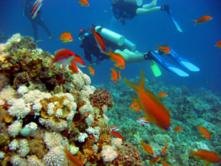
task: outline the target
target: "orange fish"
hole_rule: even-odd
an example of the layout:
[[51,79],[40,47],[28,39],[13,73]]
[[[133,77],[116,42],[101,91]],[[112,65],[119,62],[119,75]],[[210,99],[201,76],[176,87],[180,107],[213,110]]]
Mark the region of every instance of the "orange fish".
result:
[[117,81],[121,76],[120,72],[115,70],[113,67],[111,70],[111,76],[112,82],[113,80],[115,84]]
[[193,21],[197,24],[207,22],[213,19],[213,17],[206,15],[207,16],[203,16]]
[[119,68],[120,69],[125,69],[126,63],[124,58],[119,54],[115,53],[111,51],[108,53],[107,53],[112,61],[115,62],[115,67]]
[[86,7],[90,5],[88,0],[80,0],[79,2],[81,6],[85,6]]
[[166,55],[169,54],[170,54],[171,50],[169,46],[163,45],[164,46],[160,46],[159,49],[160,52]]
[[154,158],[150,160],[150,164],[152,165],[158,163],[161,159],[161,157],[159,156],[158,156],[154,157]]
[[209,140],[211,139],[211,134],[210,133],[205,127],[201,126],[198,126],[196,127],[203,137]]
[[65,43],[68,43],[73,41],[73,38],[71,33],[67,32],[63,32],[62,34],[61,32],[60,39],[61,41]]
[[215,46],[219,48],[221,48],[221,41],[217,41],[219,42],[216,42]]
[[177,126],[173,129],[175,132],[179,132],[183,131],[183,128],[181,126]]
[[114,130],[111,130],[111,135],[112,135],[123,140],[124,138],[120,133]]
[[76,54],[70,50],[66,49],[61,49],[57,51],[56,50],[55,55],[53,59],[53,63],[67,59],[71,57],[77,56],[76,55]]
[[151,146],[147,144],[142,141],[141,140],[141,145],[142,147],[148,154],[153,155],[154,155],[154,152]]
[[94,37],[98,45],[99,49],[103,52],[107,51],[106,50],[106,45],[102,36],[97,32],[96,32],[95,28],[91,28],[93,29],[91,30]]
[[166,153],[168,146],[167,142],[164,147],[163,147],[161,151],[161,155],[163,155],[163,157]]
[[69,161],[71,161],[71,163],[75,166],[84,166],[83,162],[73,155],[66,149],[68,148],[64,148],[64,151],[66,156]]
[[88,68],[90,75],[94,76],[95,75],[95,71],[93,67],[92,66],[88,66]]
[[141,74],[141,78],[139,82],[139,85],[137,85],[131,82],[125,78],[125,82],[132,88],[134,89],[138,97],[139,102],[141,107],[145,114],[148,120],[152,120],[150,121],[156,124],[156,125],[165,130],[168,130],[170,126],[170,116],[169,112],[166,107],[162,104],[160,102],[158,98],[154,96],[154,94],[149,90],[144,88],[145,82],[144,74],[143,71]]
[[191,153],[192,155],[202,160],[212,163],[220,163],[221,165],[221,159],[218,154],[212,151],[200,149],[199,150],[193,151]]
[[169,95],[165,92],[159,92],[158,95],[160,98],[164,98],[168,96]]
[[141,109],[139,104],[137,100],[135,98],[130,105],[129,107],[136,112],[140,112]]

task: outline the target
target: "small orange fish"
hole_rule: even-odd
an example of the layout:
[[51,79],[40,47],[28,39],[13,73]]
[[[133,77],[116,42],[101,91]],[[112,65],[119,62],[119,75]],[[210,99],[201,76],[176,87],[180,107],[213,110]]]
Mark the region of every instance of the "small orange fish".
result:
[[71,161],[71,163],[75,166],[84,166],[83,162],[69,152],[70,151],[66,149],[68,148],[64,148],[65,156],[66,154],[67,159]]
[[218,154],[212,151],[200,149],[198,150],[190,152],[192,153],[190,154],[202,160],[212,163],[221,163],[221,159]]
[[154,155],[154,152],[151,146],[147,144],[142,141],[141,142],[142,147],[148,154],[153,155]]
[[164,147],[163,147],[161,151],[161,155],[163,155],[163,157],[166,153],[168,146],[167,142]]
[[123,140],[124,140],[124,137],[118,132],[114,130],[111,130],[111,135],[112,135]]
[[105,53],[106,49],[106,45],[102,36],[97,32],[96,32],[95,28],[92,28],[91,31],[97,43],[99,49],[104,53]]
[[219,48],[221,48],[221,41],[217,41],[219,42],[216,42],[215,46]]
[[193,21],[197,24],[207,22],[213,19],[213,17],[208,15],[204,15],[206,16],[203,16]]
[[80,0],[79,2],[81,6],[89,7],[88,6],[90,5],[88,0]]
[[88,69],[91,76],[94,76],[95,75],[95,71],[93,67],[92,66],[88,66]]
[[170,126],[170,114],[166,107],[160,102],[158,98],[154,96],[154,95],[151,91],[144,87],[145,85],[145,81],[144,74],[142,71],[141,76],[141,78],[138,85],[137,85],[132,82],[131,82],[125,78],[125,83],[131,87],[133,89],[134,89],[138,97],[139,103],[145,115],[148,119],[150,121],[154,123],[161,128],[165,130],[168,130]]
[[113,67],[111,70],[111,79],[115,84],[117,81],[121,76],[120,72],[115,70]]
[[160,45],[159,50],[160,52],[166,55],[169,54],[170,54],[171,50],[172,49],[168,46],[165,45],[161,46]]
[[209,140],[211,139],[211,134],[210,133],[205,127],[201,126],[198,126],[196,127],[203,137]]
[[161,156],[158,156],[154,157],[154,158],[150,160],[150,165],[156,164],[157,163],[161,160]]
[[61,41],[65,43],[68,43],[73,41],[73,38],[71,33],[67,32],[63,32],[62,34],[61,32],[60,39]]
[[165,92],[162,91],[158,93],[158,95],[160,98],[164,98],[168,96],[169,95]]
[[183,128],[181,126],[177,126],[173,129],[175,132],[179,132],[183,131]]
[[112,52],[111,50],[109,53],[107,53],[112,61],[115,62],[115,67],[119,68],[120,69],[125,69],[126,64],[125,60],[120,54]]
[[137,100],[135,98],[130,105],[129,107],[136,112],[140,112],[141,109],[139,104]]

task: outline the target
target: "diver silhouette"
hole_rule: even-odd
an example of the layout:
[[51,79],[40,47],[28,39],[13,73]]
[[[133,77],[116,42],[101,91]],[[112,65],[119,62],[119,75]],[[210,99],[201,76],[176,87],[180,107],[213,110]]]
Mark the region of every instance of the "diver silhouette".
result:
[[34,0],[24,0],[24,15],[28,18],[32,25],[33,35],[35,40],[38,40],[38,27],[41,27],[47,34],[49,38],[52,38],[52,34],[41,17],[41,11],[39,10],[36,16],[33,19],[33,15],[32,12],[33,6],[37,0],[36,1]]
[[[168,71],[173,73],[181,77],[188,77],[189,75],[185,70],[192,72],[197,72],[201,70],[192,63],[180,55],[173,49],[171,49],[170,54],[164,55],[158,50],[151,50],[145,53],[138,51],[135,44],[122,35],[101,26],[94,26],[94,28],[103,38],[105,42],[107,48],[115,53],[120,54],[124,58],[126,62],[138,62],[149,61],[152,72],[157,77],[161,75],[161,71],[159,66],[160,66]],[[87,61],[92,64],[96,64],[100,62],[105,59],[110,58],[101,51],[100,50],[92,33],[90,30],[81,29],[78,37],[81,42],[80,47],[84,50],[84,55]],[[97,60],[92,60],[94,56]],[[174,61],[174,64],[170,63]]]

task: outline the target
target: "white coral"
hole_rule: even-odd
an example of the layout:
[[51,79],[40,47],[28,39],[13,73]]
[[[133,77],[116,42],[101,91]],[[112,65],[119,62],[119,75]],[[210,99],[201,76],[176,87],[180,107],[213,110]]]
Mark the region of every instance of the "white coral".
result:
[[11,157],[10,160],[11,164],[14,166],[28,166],[27,161],[19,156],[17,155],[15,155]]
[[30,155],[32,156],[28,156],[27,161],[29,166],[44,166],[44,164],[40,161],[42,160],[38,159],[38,157],[34,155]]
[[84,80],[85,85],[90,85],[91,84],[91,80],[89,76],[86,74],[82,73],[82,76]]
[[8,109],[8,113],[12,116],[17,117],[19,119],[23,119],[26,115],[30,113],[31,110],[29,105],[25,104],[25,101],[21,98],[19,99],[15,99],[9,102],[11,103],[8,103],[13,105]]
[[66,157],[64,151],[62,147],[55,147],[53,148],[44,156],[43,161],[45,162],[46,166],[66,166],[68,165]]
[[28,91],[28,93],[26,93],[23,97],[25,101],[25,103],[31,103],[29,104],[39,103],[40,101],[41,100],[46,98],[50,98],[51,96],[51,94],[46,92],[42,92],[38,90],[30,90],[32,91]]
[[8,128],[8,132],[10,136],[14,137],[18,135],[22,128],[22,123],[19,121],[17,120],[13,122]]
[[63,138],[61,135],[61,134],[54,132],[45,132],[44,137],[44,141],[48,149],[50,149],[57,146],[61,146],[61,145]]
[[87,118],[85,120],[87,125],[90,126],[91,126],[94,121],[94,115],[93,114],[89,114]]
[[60,132],[64,130],[68,127],[68,125],[67,121],[60,119],[59,122],[53,121],[55,120],[47,119],[40,118],[39,121],[39,123],[47,128],[52,130],[53,131]]
[[78,137],[78,141],[82,143],[86,141],[84,140],[88,137],[87,133],[80,133]]
[[86,130],[88,134],[92,134],[95,138],[97,141],[99,139],[100,133],[100,128],[99,127],[95,127],[95,128],[90,127],[86,129]]
[[121,147],[122,143],[122,139],[118,138],[112,138],[111,143],[113,146],[117,147]]
[[9,146],[9,150],[13,151],[17,149],[18,147],[19,149],[19,144],[18,140],[14,139],[10,142]]
[[20,135],[27,136],[28,136],[33,133],[37,130],[38,126],[35,122],[30,122],[30,123],[25,125],[22,129],[20,133],[22,134]]
[[92,112],[93,110],[93,106],[92,108],[91,104],[87,103],[85,104],[81,107],[80,108],[79,110],[82,116],[84,114],[87,112]]
[[22,96],[27,93],[29,89],[26,87],[28,86],[22,85],[17,89],[17,93]]
[[115,148],[109,145],[104,145],[102,148],[101,154],[102,156],[103,161],[106,162],[112,162],[116,157],[117,159],[118,154],[116,150],[114,149]]
[[0,151],[0,160],[2,160],[4,158],[5,154],[4,152]]
[[26,139],[23,139],[19,140],[19,147],[18,152],[21,157],[25,157],[29,152],[30,151],[28,141]]

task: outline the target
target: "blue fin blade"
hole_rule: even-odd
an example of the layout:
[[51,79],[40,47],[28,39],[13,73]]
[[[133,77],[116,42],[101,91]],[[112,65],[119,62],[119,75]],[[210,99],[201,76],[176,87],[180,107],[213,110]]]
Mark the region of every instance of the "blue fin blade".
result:
[[158,51],[151,51],[151,58],[164,68],[169,71],[181,77],[188,77],[189,75],[189,74],[173,65],[170,63],[169,63],[162,58],[161,57],[157,52]]

